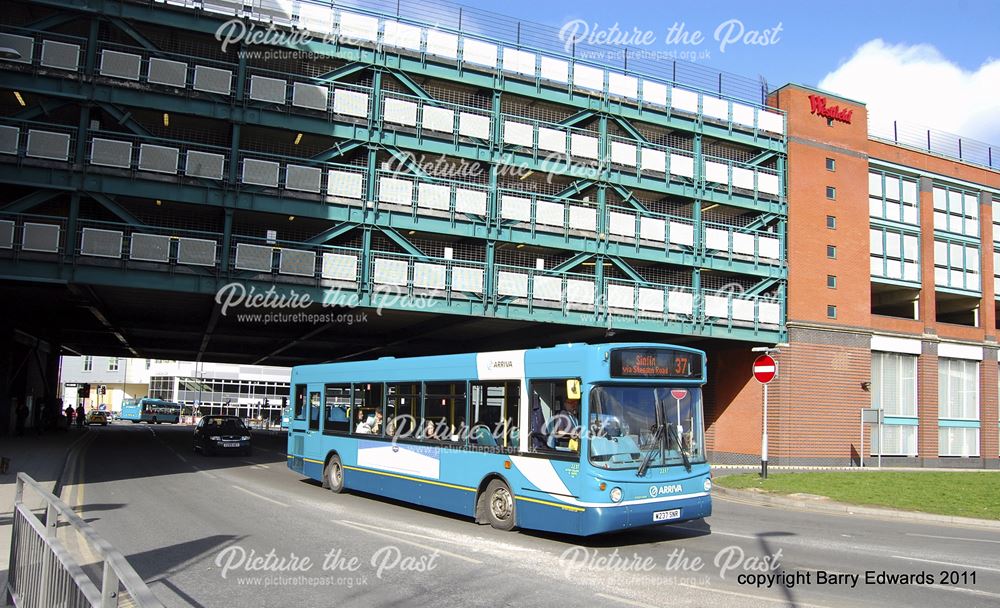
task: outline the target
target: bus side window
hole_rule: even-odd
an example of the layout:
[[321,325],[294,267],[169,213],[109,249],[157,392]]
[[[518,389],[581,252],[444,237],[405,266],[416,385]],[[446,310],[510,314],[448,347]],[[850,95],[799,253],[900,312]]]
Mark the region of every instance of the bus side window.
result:
[[321,392],[309,392],[309,406],[310,411],[309,418],[309,430],[319,430],[320,426],[321,396]]
[[422,391],[422,386],[420,382],[410,382],[395,384],[387,384],[387,393],[385,418],[387,422],[386,431],[387,435],[404,438],[415,439],[417,434],[417,425],[420,413],[420,406]]
[[460,441],[462,437],[462,429],[465,425],[467,404],[466,391],[466,380],[457,381],[431,382],[425,383],[423,419],[419,435],[421,439],[431,441]]
[[294,418],[297,420],[305,420],[305,407],[306,385],[300,384],[295,386],[294,405]]
[[350,399],[351,389],[350,385],[344,384],[336,385],[328,383],[325,387],[324,412],[324,422],[323,427],[324,433],[345,433],[349,431],[348,409],[350,405]]
[[[563,408],[566,401],[566,379],[558,380],[541,380],[531,381],[529,396],[530,404],[530,409],[528,417],[529,425],[529,452],[552,452],[558,447],[563,447],[565,452],[565,446],[559,444],[552,432],[553,420]],[[575,416],[579,418],[581,412],[576,412]],[[560,420],[567,414],[560,414]]]

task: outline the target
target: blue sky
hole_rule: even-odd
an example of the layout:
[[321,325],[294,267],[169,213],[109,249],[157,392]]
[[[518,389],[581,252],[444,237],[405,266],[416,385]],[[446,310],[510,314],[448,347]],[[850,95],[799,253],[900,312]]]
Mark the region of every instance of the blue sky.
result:
[[[703,51],[698,61],[702,66],[754,78],[764,75],[772,89],[790,81],[814,86],[821,85],[841,94],[868,102],[870,111],[956,133],[1000,144],[1000,2],[994,0],[929,1],[835,0],[831,2],[738,1],[662,2],[563,0],[465,0],[464,4],[559,28],[577,18],[604,31],[616,23],[621,30],[649,31],[655,40],[644,48],[654,51],[693,48]],[[735,18],[746,31],[770,29],[782,24],[776,43],[766,46],[732,44],[722,53],[714,37],[717,26]],[[666,43],[667,30],[676,23],[683,23],[687,32],[700,31],[705,39],[700,45],[686,46]]]

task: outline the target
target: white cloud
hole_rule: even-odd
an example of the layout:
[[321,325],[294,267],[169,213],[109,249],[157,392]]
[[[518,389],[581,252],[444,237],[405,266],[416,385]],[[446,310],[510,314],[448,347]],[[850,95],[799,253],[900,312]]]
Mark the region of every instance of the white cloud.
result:
[[1000,59],[989,59],[974,71],[965,70],[947,59],[932,44],[890,45],[879,38],[859,46],[853,56],[820,81],[819,88],[867,103],[873,128],[896,120],[924,126],[995,144],[1000,143]]

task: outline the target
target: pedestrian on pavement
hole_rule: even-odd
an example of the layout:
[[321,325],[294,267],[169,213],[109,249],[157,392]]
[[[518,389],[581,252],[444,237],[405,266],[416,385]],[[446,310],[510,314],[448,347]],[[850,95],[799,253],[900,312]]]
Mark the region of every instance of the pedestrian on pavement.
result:
[[65,412],[65,416],[67,421],[66,426],[67,430],[71,428],[73,424],[74,413],[74,409],[71,404],[66,406]]
[[83,404],[79,404],[76,410],[76,423],[77,427],[82,428],[84,425],[86,413]]
[[24,436],[24,430],[27,419],[30,413],[25,403],[20,402],[16,409],[16,419],[15,424],[16,436]]

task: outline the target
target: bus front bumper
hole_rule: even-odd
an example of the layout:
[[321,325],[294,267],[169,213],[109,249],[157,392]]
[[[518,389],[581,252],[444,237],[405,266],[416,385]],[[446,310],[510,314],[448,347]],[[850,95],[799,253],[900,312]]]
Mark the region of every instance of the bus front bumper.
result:
[[590,507],[582,514],[581,533],[586,535],[632,528],[673,524],[710,516],[712,511],[711,496],[707,495],[675,500],[668,500],[645,503],[637,503],[612,506]]

